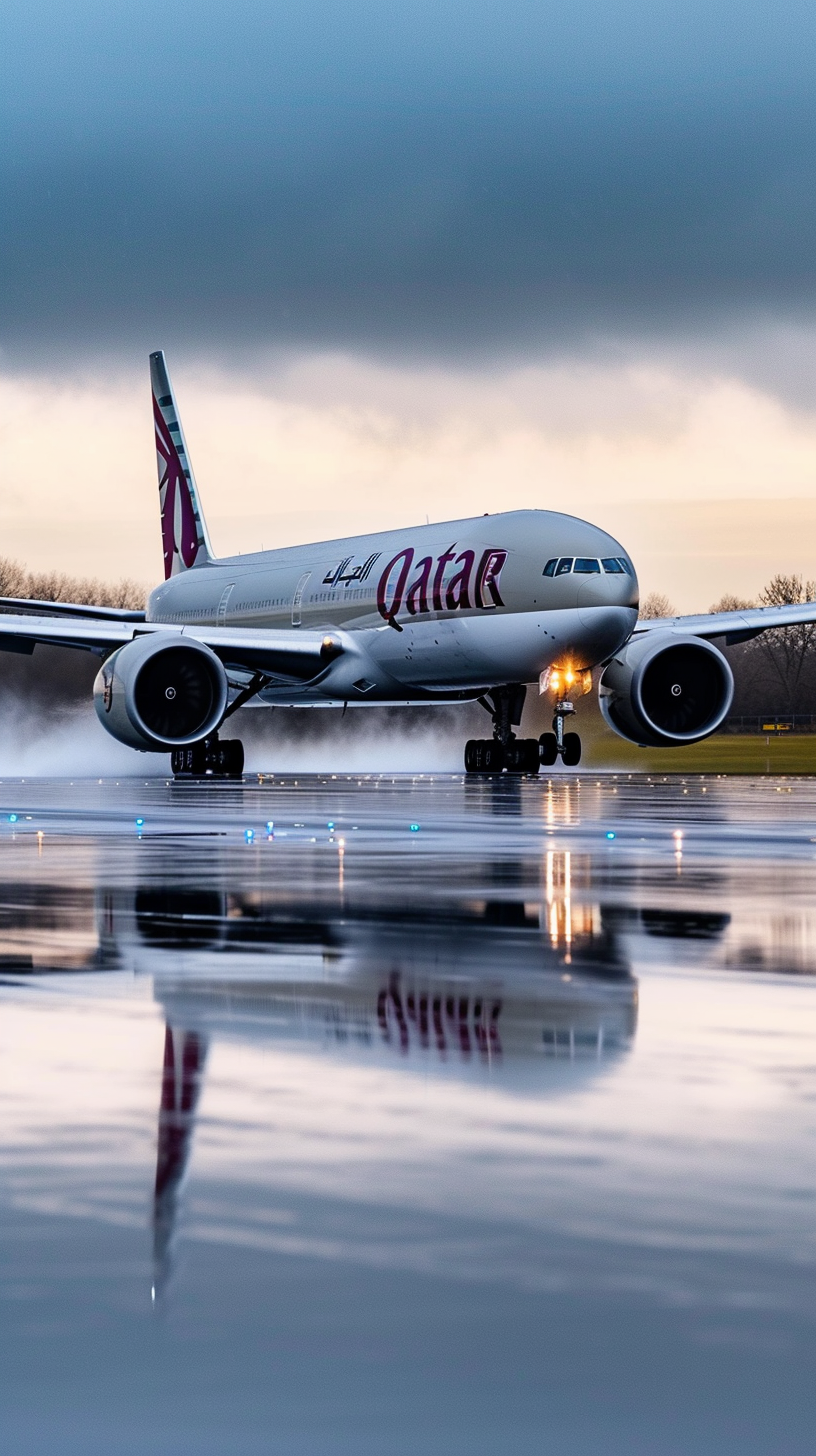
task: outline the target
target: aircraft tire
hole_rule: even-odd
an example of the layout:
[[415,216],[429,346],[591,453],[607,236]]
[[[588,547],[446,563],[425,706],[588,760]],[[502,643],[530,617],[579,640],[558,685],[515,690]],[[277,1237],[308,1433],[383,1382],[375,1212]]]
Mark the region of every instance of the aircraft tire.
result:
[[576,766],[580,763],[581,757],[581,741],[580,736],[576,733],[568,733],[564,735],[562,756],[564,765],[571,767]]
[[488,739],[474,739],[467,742],[465,748],[465,769],[467,773],[500,773],[504,767],[504,753],[501,746],[496,740]]
[[227,777],[238,780],[242,778],[245,758],[243,744],[240,739],[224,741],[220,746],[224,751],[224,767],[223,771]]
[[204,777],[206,768],[204,743],[196,743],[171,751],[171,768],[175,778],[191,778]]
[[554,732],[545,732],[539,738],[538,743],[540,759],[540,763],[544,766],[552,766],[556,763],[558,755],[557,739]]
[[171,754],[171,768],[175,778],[190,779],[242,779],[244,764],[244,750],[241,740],[231,740],[221,741],[216,738],[173,750]]
[[504,751],[505,765],[510,773],[537,774],[539,769],[539,745],[536,739],[516,739],[507,745]]

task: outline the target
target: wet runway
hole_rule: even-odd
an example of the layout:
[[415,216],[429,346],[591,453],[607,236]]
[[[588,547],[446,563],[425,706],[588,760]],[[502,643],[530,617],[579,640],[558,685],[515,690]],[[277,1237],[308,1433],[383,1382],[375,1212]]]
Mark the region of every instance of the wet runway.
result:
[[391,1456],[640,1456],[813,1456],[816,1425],[816,896],[816,781],[805,780],[587,777],[463,782],[460,777],[306,777],[196,786],[151,781],[0,782],[0,1299],[0,1439],[6,1452]]

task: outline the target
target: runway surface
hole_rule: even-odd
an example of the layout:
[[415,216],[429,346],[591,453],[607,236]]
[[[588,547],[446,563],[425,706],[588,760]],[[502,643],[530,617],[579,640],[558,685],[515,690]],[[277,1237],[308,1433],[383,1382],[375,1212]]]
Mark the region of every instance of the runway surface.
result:
[[816,1424],[814,1214],[816,1187],[816,784],[812,780],[580,777],[466,782],[459,777],[306,777],[195,786],[153,780],[0,782],[0,1443],[14,1455],[276,1453],[292,1456],[597,1456],[812,1456]]

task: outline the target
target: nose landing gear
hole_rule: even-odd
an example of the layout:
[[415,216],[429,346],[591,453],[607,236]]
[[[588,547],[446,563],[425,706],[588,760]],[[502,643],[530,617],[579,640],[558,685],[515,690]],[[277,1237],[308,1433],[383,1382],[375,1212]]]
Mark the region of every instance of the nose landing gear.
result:
[[575,713],[574,705],[567,700],[558,699],[555,704],[552,732],[542,734],[539,739],[540,759],[543,766],[553,766],[560,755],[564,766],[578,766],[581,758],[581,737],[575,732],[564,732],[564,723],[566,718]]

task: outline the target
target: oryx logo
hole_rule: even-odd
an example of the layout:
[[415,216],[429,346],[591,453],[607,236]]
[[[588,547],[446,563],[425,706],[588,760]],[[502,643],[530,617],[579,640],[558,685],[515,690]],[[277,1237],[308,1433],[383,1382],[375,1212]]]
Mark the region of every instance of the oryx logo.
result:
[[[159,469],[159,483],[165,578],[174,575],[181,567],[190,567],[195,563],[201,540],[188,482],[189,471],[180,451],[181,435],[177,424],[169,424],[163,413],[163,408],[154,395],[153,400],[156,446]],[[171,430],[178,434],[178,444],[173,438]]]
[[425,556],[415,561],[415,549],[408,547],[396,554],[384,568],[377,586],[377,604],[380,615],[393,625],[403,605],[410,616],[434,612],[465,610],[475,607],[482,610],[491,610],[504,604],[500,591],[500,575],[508,554],[506,550],[489,548],[484,551],[477,567],[475,553],[468,548],[458,553],[454,542],[439,557]]

